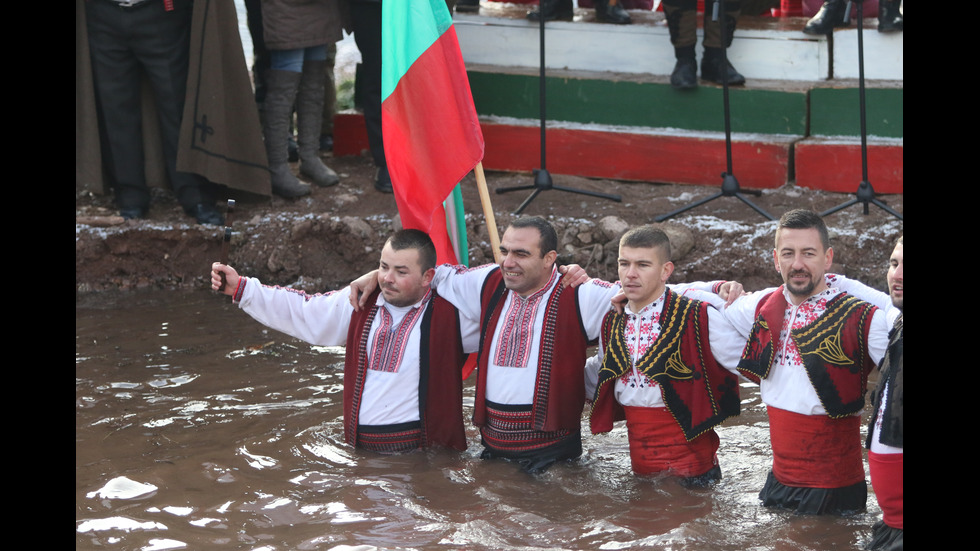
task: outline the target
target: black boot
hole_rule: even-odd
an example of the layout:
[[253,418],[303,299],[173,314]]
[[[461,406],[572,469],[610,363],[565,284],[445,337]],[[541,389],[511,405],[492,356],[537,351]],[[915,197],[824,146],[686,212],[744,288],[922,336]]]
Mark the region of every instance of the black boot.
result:
[[830,34],[834,28],[849,26],[849,14],[847,12],[851,2],[844,0],[828,0],[821,7],[815,15],[807,23],[803,29],[803,33],[814,35],[823,35]]
[[630,16],[620,3],[620,0],[610,6],[610,0],[596,0],[594,4],[597,21],[616,24],[630,24],[631,20]]
[[879,0],[878,27],[878,32],[896,32],[903,31],[903,16],[900,10],[901,0]]
[[573,19],[574,12],[571,0],[541,0],[538,10],[528,12],[527,17],[529,20],[538,21],[542,13],[545,21],[559,20],[570,21]]
[[690,47],[675,48],[676,63],[670,78],[670,83],[675,89],[684,90],[694,89],[698,86],[697,75],[697,63],[695,55],[695,48],[691,45]]
[[393,193],[393,187],[391,178],[387,166],[378,167],[374,184],[375,189],[380,192],[389,194]]
[[724,84],[724,78],[727,78],[728,85],[743,85],[745,82],[745,77],[739,73],[727,59],[723,57],[720,49],[706,47],[704,53],[701,66],[701,78],[719,84]]

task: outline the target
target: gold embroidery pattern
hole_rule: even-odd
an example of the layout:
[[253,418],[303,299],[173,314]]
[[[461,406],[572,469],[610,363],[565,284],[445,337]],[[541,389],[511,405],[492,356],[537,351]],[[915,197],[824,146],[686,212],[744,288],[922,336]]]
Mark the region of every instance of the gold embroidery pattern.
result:
[[687,380],[693,377],[693,370],[684,364],[681,358],[680,349],[676,349],[667,360],[664,374],[669,377],[676,380]]
[[836,365],[852,365],[853,361],[845,355],[842,349],[840,331],[838,331],[835,335],[829,336],[822,342],[818,346],[814,353],[829,363]]
[[844,353],[841,343],[841,331],[844,326],[842,321],[848,319],[856,309],[862,306],[862,302],[852,297],[846,297],[836,302],[836,308],[829,309],[814,323],[806,327],[790,332],[801,355],[814,354],[827,363],[840,366],[851,366],[856,362]]

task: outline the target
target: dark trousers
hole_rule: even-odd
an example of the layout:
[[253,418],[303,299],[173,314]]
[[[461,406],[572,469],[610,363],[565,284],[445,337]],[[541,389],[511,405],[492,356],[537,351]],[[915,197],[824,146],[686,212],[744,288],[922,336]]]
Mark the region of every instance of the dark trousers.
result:
[[[672,44],[676,49],[683,48],[691,48],[696,45],[697,17],[697,0],[663,0],[663,8]],[[721,27],[718,21],[712,21],[713,2],[709,0],[705,2],[703,18],[704,47],[719,49],[723,47],[721,32]],[[737,20],[740,14],[741,6],[741,0],[725,0],[725,15],[721,19],[726,22],[725,42],[724,47],[730,47]]]
[[177,0],[174,11],[166,12],[162,1],[151,0],[149,5],[124,10],[104,0],[92,0],[86,3],[87,22],[96,94],[103,134],[105,164],[113,183],[119,208],[148,208],[150,199],[145,176],[143,145],[143,123],[141,114],[142,78],[146,75],[151,85],[158,114],[165,167],[175,195],[182,206],[189,207],[214,199],[204,197],[206,181],[198,175],[176,171],[177,149],[187,81],[190,31],[193,3]]
[[383,144],[381,116],[381,64],[382,60],[381,43],[381,2],[358,2],[354,1],[350,4],[354,38],[362,58],[361,69],[358,74],[359,88],[371,153],[377,167],[386,167],[386,163]]

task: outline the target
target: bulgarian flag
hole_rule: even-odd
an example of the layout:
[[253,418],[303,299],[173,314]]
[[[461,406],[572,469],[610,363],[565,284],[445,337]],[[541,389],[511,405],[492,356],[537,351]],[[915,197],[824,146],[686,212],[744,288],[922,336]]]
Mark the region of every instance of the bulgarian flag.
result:
[[[484,157],[484,142],[451,16],[444,0],[391,0],[382,3],[382,126],[385,154],[403,227],[427,231],[435,244],[439,263],[466,264],[467,254],[461,197],[458,184]],[[447,198],[453,214],[447,223],[453,230],[453,235],[448,234],[445,203]]]

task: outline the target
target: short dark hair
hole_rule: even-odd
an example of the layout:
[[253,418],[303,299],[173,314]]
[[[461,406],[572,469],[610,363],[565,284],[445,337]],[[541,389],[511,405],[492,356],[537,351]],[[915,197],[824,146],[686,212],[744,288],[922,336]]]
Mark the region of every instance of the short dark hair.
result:
[[821,243],[825,250],[830,248],[830,242],[828,230],[823,220],[816,212],[805,209],[794,209],[783,214],[778,223],[777,230],[777,237],[779,229],[816,229],[820,237]]
[[511,222],[509,227],[514,228],[534,228],[538,230],[540,237],[539,245],[541,250],[541,258],[551,251],[557,251],[558,243],[557,235],[554,228],[548,221],[541,217],[532,216],[519,218]]
[[397,251],[408,249],[414,249],[418,251],[419,257],[419,264],[423,273],[435,267],[437,260],[437,254],[433,243],[431,239],[425,232],[415,229],[403,229],[397,231],[388,238],[387,243],[391,245],[392,249]]
[[666,233],[662,230],[649,225],[644,225],[629,230],[620,238],[620,247],[641,248],[660,248],[663,252],[663,261],[672,261],[672,252],[669,238]]

